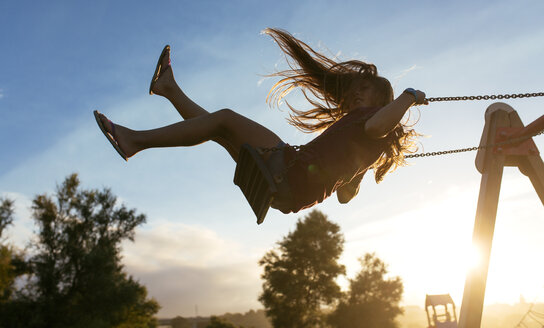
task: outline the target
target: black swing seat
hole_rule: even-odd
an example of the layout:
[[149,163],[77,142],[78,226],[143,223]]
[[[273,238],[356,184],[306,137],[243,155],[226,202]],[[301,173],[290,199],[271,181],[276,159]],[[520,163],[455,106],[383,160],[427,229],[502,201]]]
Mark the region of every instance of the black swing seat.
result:
[[269,171],[260,153],[248,144],[243,144],[240,150],[234,177],[234,184],[239,186],[255,214],[257,218],[257,224],[261,224],[264,220],[270,206],[278,190],[273,177]]

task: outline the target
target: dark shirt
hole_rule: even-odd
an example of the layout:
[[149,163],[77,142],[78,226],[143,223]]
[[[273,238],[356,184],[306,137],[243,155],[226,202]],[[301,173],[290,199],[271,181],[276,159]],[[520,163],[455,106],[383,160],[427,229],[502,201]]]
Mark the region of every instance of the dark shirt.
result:
[[293,196],[291,212],[296,212],[322,202],[339,188],[348,183],[359,184],[367,170],[380,157],[384,150],[390,143],[390,138],[373,139],[366,135],[364,128],[365,122],[381,108],[359,108],[350,112],[334,123],[321,134],[297,151],[291,147],[286,147],[284,152],[287,171],[286,175]]

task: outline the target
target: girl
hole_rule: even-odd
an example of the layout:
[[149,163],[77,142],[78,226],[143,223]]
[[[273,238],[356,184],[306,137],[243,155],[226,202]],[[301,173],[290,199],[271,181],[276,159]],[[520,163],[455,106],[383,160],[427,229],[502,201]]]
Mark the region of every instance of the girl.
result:
[[324,131],[305,146],[295,147],[287,145],[273,132],[261,125],[229,109],[224,109],[210,113],[187,97],[176,83],[170,63],[170,47],[166,46],[159,58],[150,86],[150,94],[161,95],[169,100],[185,120],[171,125],[152,130],[136,131],[111,122],[103,115],[95,111],[95,117],[100,128],[116,150],[126,160],[142,150],[155,147],[194,146],[212,139],[228,151],[233,160],[237,161],[240,148],[244,143],[256,148],[273,148],[277,149],[263,154],[269,170],[282,173],[283,178],[278,187],[280,191],[271,206],[285,213],[296,212],[321,202],[335,191],[340,203],[348,203],[358,192],[360,182],[368,169],[373,168],[376,182],[380,182],[386,173],[405,163],[404,153],[413,151],[413,139],[418,135],[400,122],[407,110],[415,104],[427,104],[424,93],[418,90],[408,89],[395,99],[390,82],[377,74],[377,69],[375,65],[356,60],[337,62],[311,49],[308,45],[282,30],[269,28],[263,31],[274,39],[286,55],[290,69],[272,74],[281,78],[272,88],[267,99],[267,103],[278,102],[294,88],[300,88],[306,98],[315,108],[308,110],[298,110],[288,105],[292,112],[289,119],[291,124],[305,132]]

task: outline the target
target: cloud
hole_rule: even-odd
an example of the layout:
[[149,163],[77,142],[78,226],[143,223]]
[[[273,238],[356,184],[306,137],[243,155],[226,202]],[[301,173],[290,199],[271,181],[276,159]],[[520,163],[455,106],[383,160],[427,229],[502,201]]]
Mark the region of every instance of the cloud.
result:
[[4,96],[4,90],[2,89],[0,89],[0,98],[1,100]]
[[411,72],[417,69],[422,68],[415,64],[410,67],[406,69],[404,69],[398,74],[394,77],[393,82],[393,87],[396,88],[398,83],[406,76]]
[[[123,262],[127,272],[147,287],[150,296],[156,298],[162,308],[159,313],[159,317],[193,316],[196,304],[199,310],[199,315],[219,314],[229,312],[243,312],[261,307],[257,300],[261,285],[260,276],[260,269],[257,263],[263,253],[263,249],[245,247],[239,243],[222,237],[212,230],[198,226],[155,220],[155,222],[138,229],[134,242],[123,242]],[[32,237],[35,229],[31,214],[31,199],[21,194],[13,192],[1,192],[0,196],[13,200],[15,205],[14,222],[6,231],[3,239],[21,249],[25,247]]]
[[199,226],[164,222],[155,225],[149,229],[138,231],[134,243],[126,243],[123,248],[124,262],[129,273],[146,285],[150,296],[155,297],[161,306],[160,317],[193,316],[196,305],[199,310],[199,315],[221,314],[227,312],[241,312],[260,307],[257,299],[260,288],[260,270],[257,263],[259,257],[256,252],[244,248],[237,242],[221,238],[217,233]]
[[0,192],[0,197],[6,198],[14,201],[14,209],[13,224],[9,226],[1,237],[9,242],[8,243],[12,244],[22,249],[26,246],[33,234],[33,229],[34,225],[31,214],[31,210],[32,200],[22,194],[14,192]]

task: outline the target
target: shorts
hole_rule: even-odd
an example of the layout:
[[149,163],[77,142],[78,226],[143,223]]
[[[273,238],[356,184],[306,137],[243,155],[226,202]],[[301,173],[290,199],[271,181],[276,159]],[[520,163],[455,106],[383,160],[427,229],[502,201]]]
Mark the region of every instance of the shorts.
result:
[[278,191],[271,203],[271,207],[279,210],[285,213],[290,213],[292,210],[293,199],[290,185],[286,174],[287,168],[285,164],[284,153],[284,148],[290,146],[283,142],[280,142],[277,146],[278,150],[272,152],[265,162],[266,165],[275,182]]

